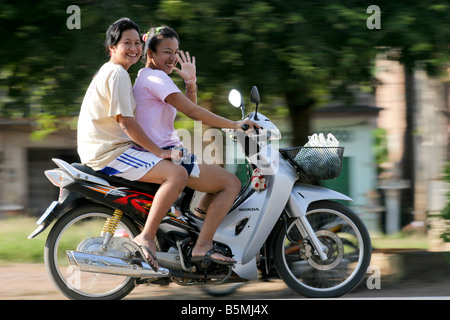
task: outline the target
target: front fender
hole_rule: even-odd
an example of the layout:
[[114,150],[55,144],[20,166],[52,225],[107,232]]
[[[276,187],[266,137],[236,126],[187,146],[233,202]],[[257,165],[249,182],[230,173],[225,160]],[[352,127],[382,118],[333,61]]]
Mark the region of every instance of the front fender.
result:
[[302,184],[296,184],[292,189],[286,208],[287,213],[291,217],[298,217],[306,215],[307,209],[310,204],[317,201],[322,200],[338,200],[353,201],[352,199],[345,195],[335,191],[325,188],[312,185]]

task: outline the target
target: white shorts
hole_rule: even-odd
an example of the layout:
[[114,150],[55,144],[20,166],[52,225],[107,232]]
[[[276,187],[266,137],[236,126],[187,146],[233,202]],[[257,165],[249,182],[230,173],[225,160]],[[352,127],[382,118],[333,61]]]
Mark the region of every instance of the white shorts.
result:
[[135,145],[136,146],[131,147],[117,158],[110,163],[99,171],[112,176],[112,175],[123,178],[128,180],[135,181],[140,179],[151,169],[160,161],[163,159],[155,155],[143,148]]

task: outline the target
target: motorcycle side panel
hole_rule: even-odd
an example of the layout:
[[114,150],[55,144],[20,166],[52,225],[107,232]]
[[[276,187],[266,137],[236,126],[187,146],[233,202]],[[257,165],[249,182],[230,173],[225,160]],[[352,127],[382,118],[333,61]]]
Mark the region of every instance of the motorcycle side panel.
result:
[[286,208],[287,213],[292,217],[298,217],[305,216],[307,211],[308,206],[313,202],[321,200],[338,200],[353,201],[352,199],[345,195],[335,191],[321,187],[312,185],[302,184],[296,184],[292,189]]
[[[280,165],[276,175],[266,176],[268,188],[254,193],[237,208],[228,214],[217,230],[214,240],[227,244],[231,249],[237,262],[233,270],[240,276],[247,279],[255,279],[247,277],[250,275],[257,276],[257,270],[255,257],[259,252],[283,211],[290,196],[290,192],[298,176],[292,174],[292,169],[286,164],[284,159],[280,158]],[[245,222],[248,219],[244,227],[240,233],[236,234],[236,227]]]
[[115,209],[121,210],[133,216],[137,221],[144,222],[153,201],[154,195],[138,191],[132,190],[127,187],[106,186],[84,182],[85,181],[77,181],[77,182],[67,187],[67,189],[80,194],[87,198]]

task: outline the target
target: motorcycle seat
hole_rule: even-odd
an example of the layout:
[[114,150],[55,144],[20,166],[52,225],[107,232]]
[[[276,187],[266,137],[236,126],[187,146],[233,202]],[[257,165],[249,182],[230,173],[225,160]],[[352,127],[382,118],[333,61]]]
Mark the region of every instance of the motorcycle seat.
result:
[[153,194],[157,191],[160,186],[159,184],[149,183],[137,181],[132,181],[122,178],[108,175],[104,173],[94,170],[88,166],[78,163],[72,163],[71,165],[77,169],[88,174],[96,176],[105,180],[115,185],[127,187],[134,189],[144,190]]

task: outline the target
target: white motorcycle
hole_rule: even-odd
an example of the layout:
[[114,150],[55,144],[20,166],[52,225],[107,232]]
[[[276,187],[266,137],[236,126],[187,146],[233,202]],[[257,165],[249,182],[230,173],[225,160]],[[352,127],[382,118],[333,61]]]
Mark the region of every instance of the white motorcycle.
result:
[[[140,283],[165,284],[172,282],[182,285],[201,284],[221,284],[257,280],[261,271],[268,273],[273,265],[280,277],[291,289],[306,297],[337,297],[352,291],[365,276],[371,257],[371,243],[369,233],[361,220],[352,210],[333,200],[352,201],[349,197],[335,191],[304,183],[299,183],[299,179],[330,179],[339,176],[343,147],[318,148],[301,147],[276,149],[272,142],[281,139],[280,131],[268,118],[258,112],[259,95],[255,86],[251,93],[251,101],[256,104],[256,110],[246,116],[260,125],[261,129],[251,134],[232,130],[223,130],[241,146],[247,160],[248,178],[234,204],[214,236],[214,244],[222,253],[235,259],[237,264],[229,266],[212,263],[191,262],[191,251],[204,221],[192,213],[195,192],[187,188],[174,206],[182,214],[168,213],[161,223],[157,236],[159,269],[155,272],[142,258],[131,239],[138,234],[145,223],[148,211],[158,186],[110,177],[79,164],[69,164],[59,159],[53,159],[59,168],[46,171],[47,178],[61,189],[58,201],[54,201],[38,221],[39,226],[28,238],[34,238],[57,219],[47,238],[45,249],[45,262],[51,279],[64,295],[73,299],[117,299],[125,297]],[[241,108],[244,117],[243,99],[237,90],[232,90],[229,97],[233,106]],[[260,182],[255,184],[255,176]]]

